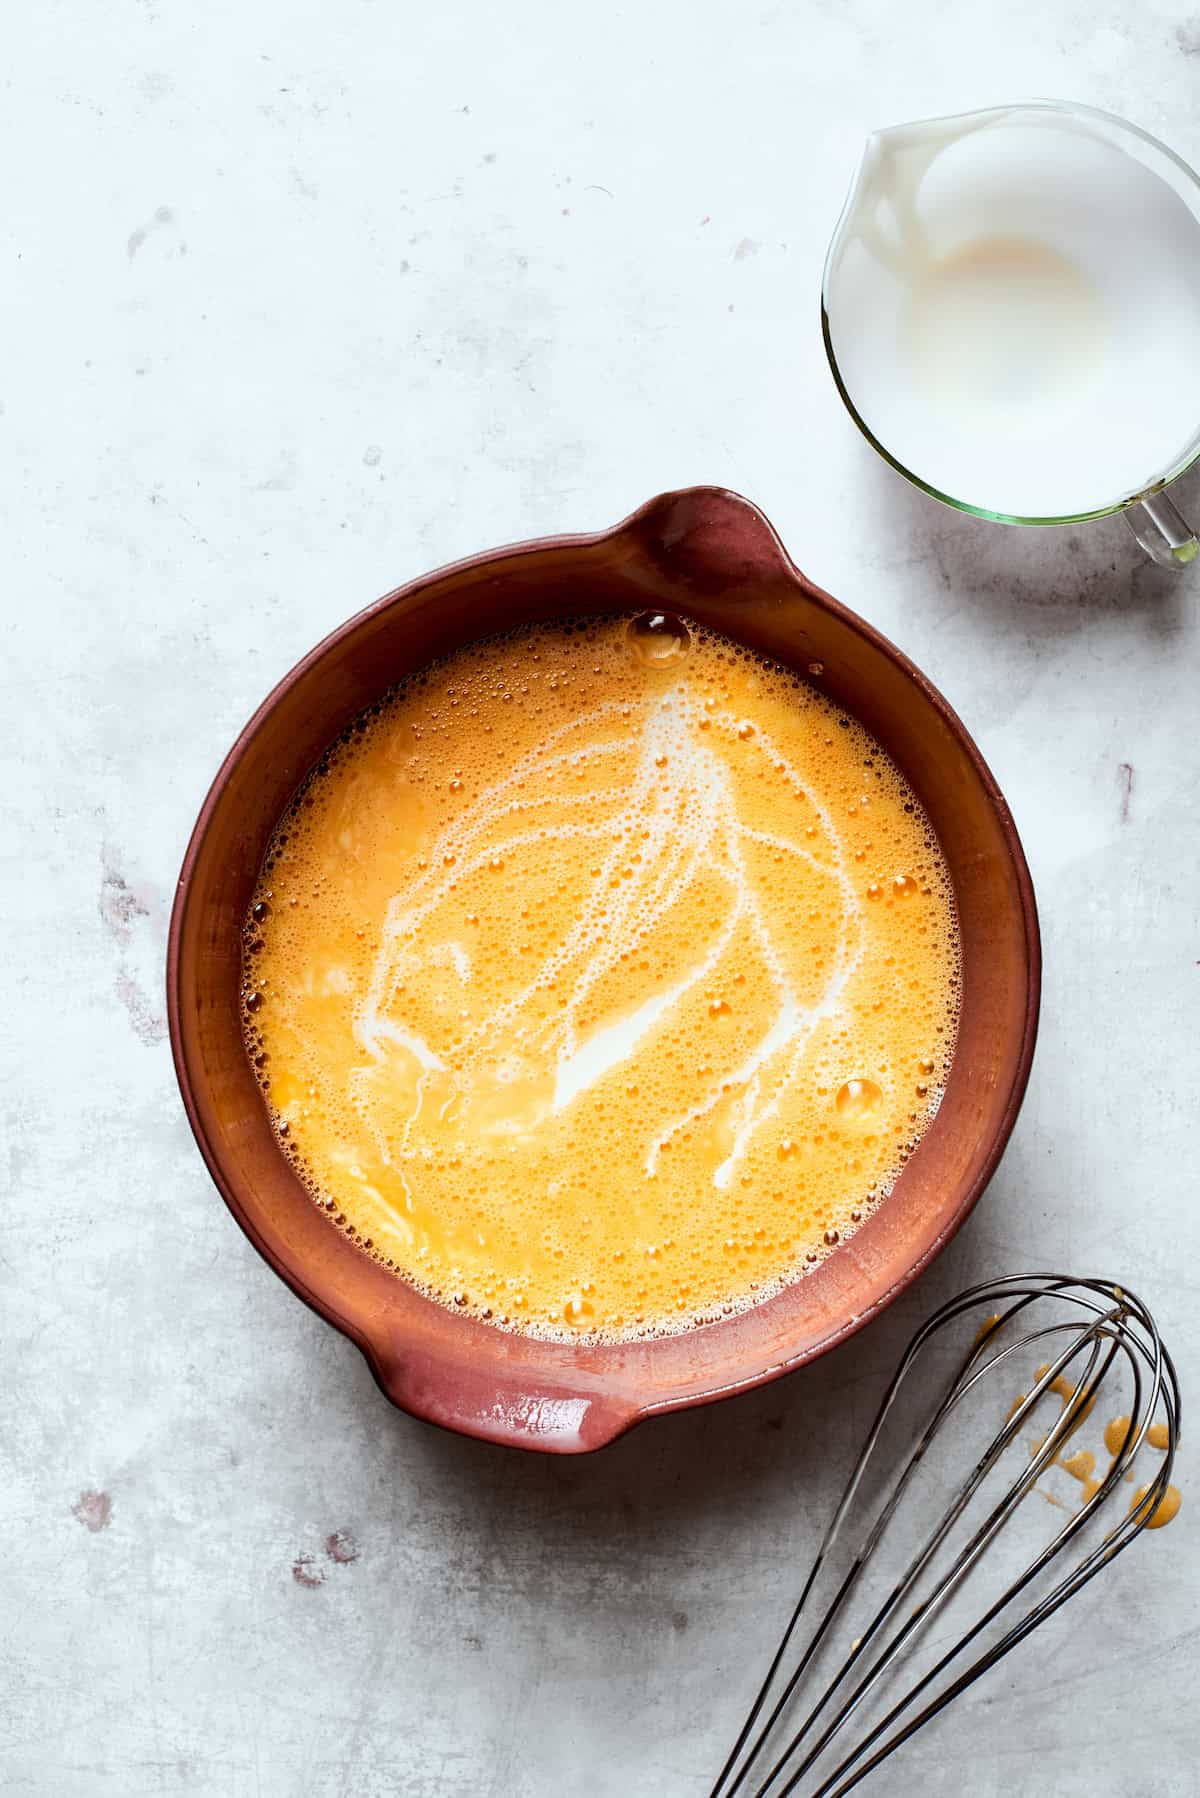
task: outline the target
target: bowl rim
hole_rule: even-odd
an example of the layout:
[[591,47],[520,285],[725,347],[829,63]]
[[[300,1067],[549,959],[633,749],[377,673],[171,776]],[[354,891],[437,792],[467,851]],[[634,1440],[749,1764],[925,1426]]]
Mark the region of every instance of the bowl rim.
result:
[[[591,1452],[608,1445],[646,1419],[706,1404],[755,1389],[816,1359],[853,1337],[914,1283],[963,1226],[993,1176],[1007,1146],[1027,1088],[1038,1034],[1042,969],[1041,941],[1035,894],[1022,844],[1008,804],[969,730],[930,679],[880,631],[812,581],[795,565],[770,521],[753,503],[726,487],[703,485],[660,493],[608,529],[520,540],[460,558],[414,577],[365,606],[330,630],[277,681],[238,733],[212,779],[188,839],[172,903],[165,968],[168,1028],[174,1068],[186,1117],[209,1174],[238,1225],[268,1265],[306,1305],[358,1346],[383,1394],[400,1409],[420,1420],[478,1440],[558,1453]],[[917,688],[954,737],[980,783],[997,821],[1015,880],[1025,951],[1025,996],[1020,1039],[1005,1100],[989,1149],[956,1207],[928,1246],[869,1304],[808,1345],[755,1371],[696,1390],[637,1403],[605,1404],[600,1432],[584,1443],[491,1428],[430,1396],[416,1396],[380,1341],[272,1249],[264,1239],[205,1124],[183,1018],[182,965],[183,936],[193,878],[211,822],[233,773],[266,718],[312,667],[371,618],[424,589],[473,570],[560,550],[585,549],[635,533],[650,515],[675,502],[733,507],[752,523],[770,552],[770,562],[807,598],[888,658]]]

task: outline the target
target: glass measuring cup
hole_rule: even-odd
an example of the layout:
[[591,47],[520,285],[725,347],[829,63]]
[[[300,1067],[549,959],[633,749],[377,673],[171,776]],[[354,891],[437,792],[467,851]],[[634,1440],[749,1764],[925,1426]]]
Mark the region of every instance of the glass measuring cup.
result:
[[1196,559],[1200,543],[1164,489],[1200,457],[1200,178],[1171,150],[1132,124],[1093,108],[1052,101],[1032,101],[886,129],[870,137],[827,256],[822,287],[822,325],[833,378],[853,419],[880,454],[920,489],[964,512],[1010,524],[1065,524],[1121,512],[1146,553],[1176,569]]

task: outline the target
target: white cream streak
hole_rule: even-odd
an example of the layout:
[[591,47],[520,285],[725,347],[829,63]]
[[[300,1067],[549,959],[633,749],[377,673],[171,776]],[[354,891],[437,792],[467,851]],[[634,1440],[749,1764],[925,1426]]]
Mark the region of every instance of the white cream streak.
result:
[[[798,1075],[811,1034],[822,1020],[834,1016],[864,950],[861,906],[845,866],[845,850],[827,809],[764,732],[746,744],[746,753],[763,756],[809,804],[802,815],[820,819],[823,854],[788,836],[751,829],[739,816],[731,773],[701,728],[736,737],[742,722],[728,713],[707,714],[686,684],[662,694],[595,709],[562,726],[481,795],[433,843],[426,868],[389,905],[370,985],[354,1016],[355,1039],[378,1068],[396,1048],[412,1054],[420,1069],[415,1106],[401,1148],[422,1108],[427,1078],[438,1074],[465,1084],[501,1035],[551,1081],[550,1107],[559,1113],[633,1055],[644,1038],[712,974],[740,931],[753,941],[778,996],[774,1015],[758,1042],[735,1070],[714,1081],[705,1098],[662,1126],[645,1148],[644,1173],[652,1178],[664,1146],[735,1091],[736,1132],[730,1153],[712,1174],[715,1187],[725,1188],[758,1130],[778,1113],[781,1099]],[[524,988],[439,1050],[396,1020],[397,989],[418,963],[420,928],[464,876],[533,843],[592,838],[602,858],[591,888],[570,931],[532,973]],[[747,841],[796,858],[838,882],[842,905],[835,960],[818,1004],[801,1004],[755,894],[742,851]],[[590,993],[617,962],[651,936],[661,918],[702,873],[716,878],[728,892],[725,914],[682,980],[580,1040],[579,1015]],[[561,784],[578,765],[629,753],[630,737],[639,742],[636,770],[627,789],[571,794]],[[473,979],[468,949],[457,941],[425,953],[446,958],[464,990]],[[565,1001],[552,1019],[520,1017],[536,996],[565,985]],[[575,807],[616,804],[606,822],[572,822]],[[587,743],[598,727],[619,717],[629,728],[618,740]],[[633,877],[612,885],[636,843]],[[496,825],[511,817],[513,832],[498,839]],[[457,1096],[454,1088],[439,1102],[442,1117]]]

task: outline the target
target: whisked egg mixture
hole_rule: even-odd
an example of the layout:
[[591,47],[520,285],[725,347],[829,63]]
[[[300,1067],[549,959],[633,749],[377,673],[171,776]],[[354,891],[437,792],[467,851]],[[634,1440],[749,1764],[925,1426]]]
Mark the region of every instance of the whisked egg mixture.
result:
[[245,932],[246,1043],[279,1133],[319,1205],[365,1249],[435,1299],[509,1328],[551,1337],[632,1337],[670,1332],[756,1303],[824,1258],[884,1199],[937,1107],[955,1043],[960,953],[950,879],[929,822],[899,772],[865,730],[802,678],[713,633],[660,614],[526,628],[476,644],[408,679],[333,744],[278,825]]

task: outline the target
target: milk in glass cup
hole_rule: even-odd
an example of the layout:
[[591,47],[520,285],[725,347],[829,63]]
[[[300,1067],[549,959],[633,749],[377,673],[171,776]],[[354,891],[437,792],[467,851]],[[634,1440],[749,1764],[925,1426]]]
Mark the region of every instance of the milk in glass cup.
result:
[[1063,524],[1121,512],[1144,550],[1158,562],[1177,568],[1196,558],[1200,543],[1164,489],[1200,456],[1200,179],[1171,150],[1133,125],[1095,109],[1052,101],[1033,101],[883,130],[870,138],[828,254],[822,290],[822,325],[834,379],[853,418],[881,455],[918,487],[962,511],[1010,524]]

